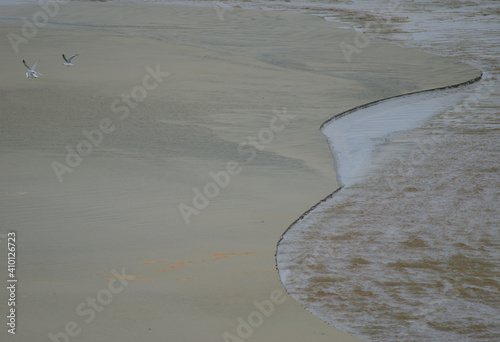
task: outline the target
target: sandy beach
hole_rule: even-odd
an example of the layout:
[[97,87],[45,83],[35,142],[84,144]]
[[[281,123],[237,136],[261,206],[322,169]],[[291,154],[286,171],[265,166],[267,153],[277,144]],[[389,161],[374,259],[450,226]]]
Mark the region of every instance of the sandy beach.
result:
[[[312,316],[285,292],[276,269],[275,248],[282,234],[302,214],[338,188],[331,153],[319,126],[336,114],[365,103],[405,93],[453,85],[478,77],[480,71],[455,60],[368,40],[357,32],[313,16],[279,11],[230,9],[221,14],[212,7],[91,3],[70,3],[46,11],[38,5],[1,6],[0,20],[0,227],[1,273],[0,308],[8,316],[9,309],[7,233],[16,233],[15,336],[5,324],[0,331],[0,339],[12,341],[311,341],[360,341]],[[36,69],[43,77],[26,79],[23,57],[30,66],[40,59]],[[45,12],[48,21],[30,32],[26,23],[42,17]],[[62,54],[78,54],[72,67],[63,66]],[[346,55],[345,46],[354,46],[357,50]]]

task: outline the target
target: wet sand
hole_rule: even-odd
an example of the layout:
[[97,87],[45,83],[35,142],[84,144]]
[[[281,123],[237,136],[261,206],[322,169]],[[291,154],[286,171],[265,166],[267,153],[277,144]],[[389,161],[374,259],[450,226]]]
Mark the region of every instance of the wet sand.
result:
[[[312,206],[338,188],[327,140],[319,129],[322,123],[346,109],[391,96],[463,82],[478,76],[479,71],[453,60],[376,42],[364,42],[354,30],[339,29],[320,18],[295,13],[232,9],[224,12],[222,18],[214,8],[151,5],[72,3],[60,5],[54,16],[15,52],[6,36],[12,32],[22,37],[23,17],[30,19],[41,10],[38,5],[4,6],[0,15],[0,99],[2,124],[0,128],[0,234],[17,231],[17,329],[15,338],[3,327],[0,336],[29,341],[37,338],[86,341],[106,340],[251,341],[357,341],[310,314],[285,293],[276,269],[276,244],[287,227]],[[39,58],[38,71],[45,75],[37,79],[26,79],[22,58],[31,65]],[[64,67],[60,54],[79,53],[72,67]],[[358,47],[347,62],[340,43]],[[0,305],[7,312],[7,289],[2,286]],[[5,256],[0,259],[2,279],[7,279]],[[5,238],[0,246],[5,251]]]

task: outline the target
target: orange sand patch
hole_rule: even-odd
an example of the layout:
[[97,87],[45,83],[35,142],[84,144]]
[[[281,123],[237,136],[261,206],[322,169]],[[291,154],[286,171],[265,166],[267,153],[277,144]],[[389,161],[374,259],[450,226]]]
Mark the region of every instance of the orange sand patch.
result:
[[214,254],[213,256],[215,261],[221,259],[226,258],[231,255],[243,255],[250,254],[254,254],[257,252],[245,252],[241,253],[222,253]]
[[163,263],[168,263],[168,261],[164,261],[162,260],[160,261],[156,261],[144,262],[141,264],[148,264]]
[[180,269],[179,268],[175,266],[172,266],[170,269],[166,270],[157,270],[157,272],[165,272],[172,271]]
[[132,275],[127,275],[121,276],[123,275],[116,275],[118,276],[114,276],[105,278],[105,279],[109,279],[118,278],[128,280],[133,280],[138,276]]
[[[179,270],[179,266],[182,266],[189,262],[190,264],[199,262],[204,263],[209,261],[210,260],[203,259],[199,261],[191,260],[187,261],[180,261],[173,263],[178,266],[172,266],[171,265],[170,269],[164,269],[156,270],[156,272],[167,272],[172,271]],[[217,260],[227,258],[228,256],[237,255],[243,255],[254,254],[258,252],[242,252],[240,253],[219,253],[213,254],[213,259],[211,260]],[[146,265],[149,264],[164,263],[168,263],[168,261],[162,260],[158,261],[153,261],[143,262],[141,263]],[[179,278],[176,280],[183,279],[190,279],[188,278]]]

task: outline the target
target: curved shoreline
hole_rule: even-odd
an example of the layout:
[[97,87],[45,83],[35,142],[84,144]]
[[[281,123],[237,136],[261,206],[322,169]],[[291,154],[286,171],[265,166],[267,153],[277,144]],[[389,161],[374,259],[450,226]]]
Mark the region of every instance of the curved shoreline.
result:
[[[452,89],[472,84],[481,80],[483,76],[483,72],[479,69],[478,69],[481,73],[480,75],[469,80],[448,86],[439,87],[397,95],[382,99],[372,101],[362,105],[351,108],[336,115],[324,122],[320,127],[320,131],[328,124],[333,121],[337,120],[359,110],[375,106],[384,102],[408,96],[434,92],[442,90]],[[332,197],[341,190],[345,186],[341,185],[334,191],[310,208],[292,223],[284,232],[277,243],[277,247],[275,257],[278,253],[277,249],[285,234],[299,221],[307,215],[319,205]],[[337,171],[337,164],[335,163],[335,172],[338,181],[340,177]],[[334,151],[330,149],[333,155]],[[276,260],[276,265],[279,270]],[[336,163],[335,157],[333,158]]]
[[[340,113],[323,122],[319,128],[321,132],[325,126],[331,122],[339,119],[347,115],[362,109],[368,108],[384,102],[413,95],[435,92],[435,91],[452,89],[472,84],[481,80],[483,76],[483,71],[476,67],[470,66],[480,71],[480,75],[465,81],[445,86],[411,92],[392,96],[385,98],[373,101],[351,108]],[[278,250],[277,252],[278,247],[284,236],[295,224],[316,208],[316,207],[330,198],[340,191],[344,186],[339,183],[340,177],[338,172],[337,174],[337,162],[333,155],[335,172],[339,184],[339,188],[335,190],[306,211],[291,224],[286,229],[281,236],[276,245],[276,251],[275,256],[277,256]],[[329,146],[332,156],[334,152],[330,146]],[[276,259],[276,266],[279,272],[279,270]]]
[[[480,75],[469,80],[446,86],[407,93],[369,102],[342,112],[324,122],[320,127],[321,130],[334,121],[345,117],[360,110],[376,106],[382,103],[386,103],[398,99],[414,95],[419,95],[428,93],[430,94],[444,90],[460,88],[477,82],[481,80],[483,76],[482,70],[478,69],[480,71]],[[346,186],[340,183],[342,175],[338,169],[339,161],[334,150],[332,145],[330,145],[330,140],[327,136],[329,147],[332,153],[332,157],[334,161],[334,167],[339,187],[338,189],[337,189],[310,208],[292,223],[284,232],[277,243],[275,255],[276,267],[283,285],[288,294],[292,296],[283,281],[283,275],[278,263],[278,258],[279,248],[282,241],[287,233],[302,220],[321,205],[338,194]],[[331,325],[335,328],[352,334],[352,331],[347,331],[336,326],[327,321],[323,318],[305,308],[300,301],[294,298],[306,311],[319,318],[327,324]],[[417,127],[410,127],[404,131],[416,128]],[[432,114],[431,117],[438,114]]]
[[323,123],[320,127],[322,130],[324,126],[330,122],[341,118],[342,117],[358,110],[366,108],[391,100],[404,97],[413,95],[420,94],[442,90],[458,88],[459,87],[468,85],[477,82],[483,77],[483,73],[480,69],[476,69],[482,74],[469,80],[448,86],[439,87],[435,88],[422,90],[393,96],[378,100],[372,101],[362,105],[354,107],[338,114]]

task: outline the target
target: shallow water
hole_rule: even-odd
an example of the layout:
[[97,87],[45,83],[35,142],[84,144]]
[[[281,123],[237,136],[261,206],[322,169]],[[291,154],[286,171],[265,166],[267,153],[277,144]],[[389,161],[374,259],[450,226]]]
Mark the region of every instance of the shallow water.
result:
[[[499,150],[498,109],[500,104],[498,80],[499,71],[498,6],[494,1],[466,2],[459,1],[403,3],[398,12],[368,11],[360,0],[339,7],[349,10],[346,15],[328,16],[329,20],[348,22],[373,37],[402,45],[422,48],[430,52],[457,58],[481,69],[484,73],[483,80],[460,90],[458,97],[437,99],[442,108],[436,113],[437,105],[411,103],[412,98],[394,100],[366,110],[374,116],[390,112],[397,112],[410,117],[426,112],[431,117],[412,130],[374,136],[362,130],[341,135],[334,121],[323,130],[329,138],[344,188],[320,205],[289,229],[278,248],[278,264],[282,280],[290,294],[308,310],[333,325],[371,341],[498,341],[500,337],[500,251],[498,171]],[[369,19],[376,25],[366,25]]]
[[[329,200],[323,203],[288,232],[280,246],[278,259],[281,276],[289,292],[307,308],[331,324],[373,341],[410,340],[497,340],[500,333],[498,318],[500,313],[499,296],[500,288],[498,218],[498,191],[494,185],[498,183],[497,142],[494,129],[482,127],[478,129],[474,121],[461,124],[460,128],[446,130],[448,113],[436,116],[423,127],[400,135],[387,145],[384,158],[359,181],[345,187]],[[468,119],[459,113],[454,114],[462,119]]]

